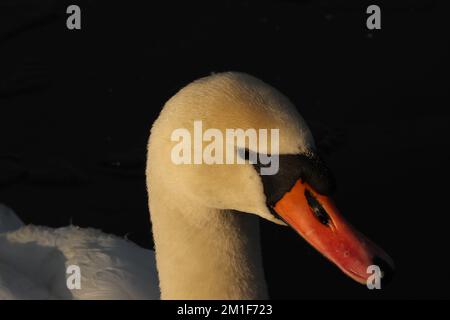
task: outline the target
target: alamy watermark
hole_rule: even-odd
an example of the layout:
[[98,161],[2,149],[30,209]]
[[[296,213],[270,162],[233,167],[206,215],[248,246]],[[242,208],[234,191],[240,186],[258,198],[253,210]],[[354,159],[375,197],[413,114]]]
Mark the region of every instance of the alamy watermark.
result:
[[69,265],[66,270],[66,274],[68,275],[66,281],[66,285],[69,290],[80,290],[81,288],[81,270],[79,266],[77,265]]
[[171,154],[171,159],[173,163],[178,165],[185,164],[205,164],[210,165],[219,164],[245,164],[247,163],[260,165],[260,175],[275,175],[279,169],[279,129],[255,129],[251,128],[245,129],[237,128],[221,130],[216,128],[210,128],[203,130],[203,121],[194,121],[193,126],[193,134],[187,128],[179,128],[174,130],[171,135],[171,141],[178,142],[172,149]]
[[71,15],[67,17],[66,23],[66,27],[70,30],[80,30],[81,28],[81,8],[77,5],[71,5],[67,7],[66,12],[66,13]]
[[381,289],[381,285],[382,273],[380,267],[377,265],[369,265],[367,269],[367,274],[370,274],[366,281],[367,288],[370,290],[377,289]]

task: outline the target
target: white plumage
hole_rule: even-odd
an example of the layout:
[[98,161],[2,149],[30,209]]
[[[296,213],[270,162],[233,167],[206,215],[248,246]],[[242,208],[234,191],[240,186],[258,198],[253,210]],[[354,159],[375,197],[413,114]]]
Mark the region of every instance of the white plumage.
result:
[[[30,225],[24,226],[16,215],[7,207],[0,204],[0,299],[160,299],[154,251],[144,249],[129,241],[94,229],[84,229],[73,226],[55,229]],[[66,273],[67,268],[72,265],[80,266],[81,273],[81,289],[68,290],[67,279],[70,274]]]

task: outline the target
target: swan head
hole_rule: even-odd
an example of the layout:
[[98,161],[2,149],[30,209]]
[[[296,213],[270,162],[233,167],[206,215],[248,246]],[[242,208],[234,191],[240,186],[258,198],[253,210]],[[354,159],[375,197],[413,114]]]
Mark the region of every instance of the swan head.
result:
[[202,223],[214,218],[214,211],[219,210],[252,214],[281,225],[288,225],[354,280],[365,284],[371,273],[368,267],[374,265],[379,268],[380,276],[387,279],[393,269],[393,263],[387,254],[348,224],[333,203],[332,196],[335,186],[333,176],[317,153],[313,137],[306,123],[289,99],[273,87],[247,74],[228,72],[205,77],[193,82],[182,89],[167,102],[152,128],[148,148],[147,182],[150,202],[154,199],[170,192],[171,198],[166,199],[187,208],[204,207],[214,210],[181,210],[193,223]]

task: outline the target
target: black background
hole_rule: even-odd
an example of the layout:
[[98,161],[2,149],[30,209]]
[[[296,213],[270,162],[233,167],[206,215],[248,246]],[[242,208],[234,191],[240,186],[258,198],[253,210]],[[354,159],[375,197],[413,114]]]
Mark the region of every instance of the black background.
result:
[[[152,248],[144,178],[145,147],[150,127],[165,101],[184,85],[197,78],[215,72],[234,70],[250,73],[277,87],[293,101],[318,137],[323,136],[338,147],[326,159],[338,179],[337,201],[341,210],[352,223],[385,249],[394,259],[398,272],[390,286],[374,292],[350,280],[289,229],[263,221],[263,250],[266,274],[272,298],[449,298],[450,266],[448,259],[448,132],[449,123],[448,64],[449,51],[448,12],[444,1],[285,1],[140,2],[58,1],[3,0],[0,4],[0,202],[12,207],[25,222],[56,227],[71,223],[122,235],[147,248]],[[66,28],[66,6],[77,3],[82,9],[82,30],[71,31]],[[382,11],[382,29],[371,31],[366,28],[367,4],[379,4]]]

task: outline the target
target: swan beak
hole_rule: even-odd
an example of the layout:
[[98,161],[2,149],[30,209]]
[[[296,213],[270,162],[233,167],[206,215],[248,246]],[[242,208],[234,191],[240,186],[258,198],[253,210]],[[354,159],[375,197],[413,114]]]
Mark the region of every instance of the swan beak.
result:
[[[380,248],[353,228],[341,215],[330,198],[318,193],[308,184],[298,180],[292,189],[283,195],[273,208],[280,217],[307,241],[327,258],[340,268],[347,275],[361,284],[365,284],[374,278],[370,276],[378,271],[381,285],[386,284],[393,275],[394,265],[392,259]],[[380,268],[370,267],[374,265]]]

